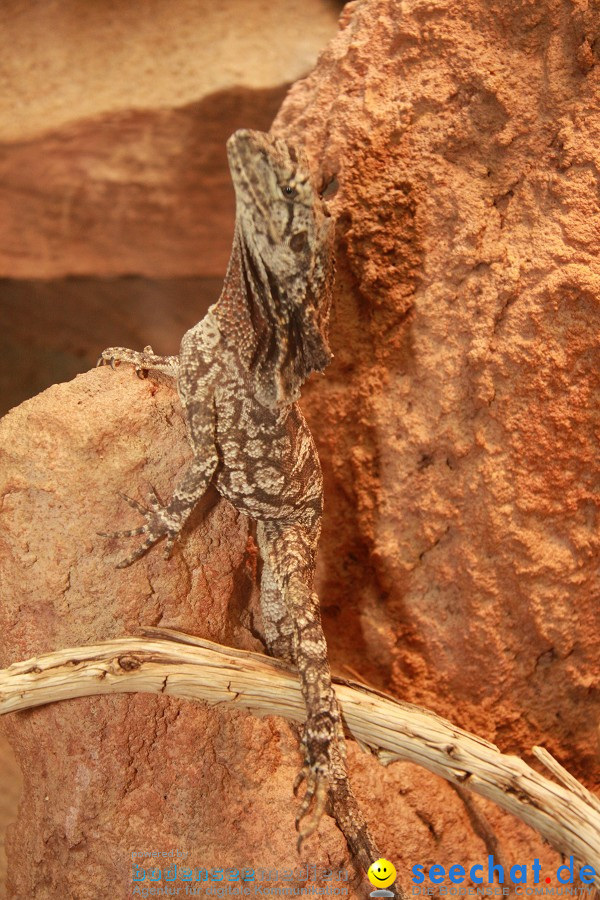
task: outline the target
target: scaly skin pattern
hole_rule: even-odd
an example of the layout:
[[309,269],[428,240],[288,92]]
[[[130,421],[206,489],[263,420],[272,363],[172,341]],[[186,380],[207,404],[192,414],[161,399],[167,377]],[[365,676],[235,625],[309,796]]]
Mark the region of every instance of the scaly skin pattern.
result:
[[306,761],[295,785],[306,784],[296,819],[300,842],[314,832],[327,803],[344,834],[356,861],[366,870],[380,856],[350,788],[345,767],[345,745],[340,713],[332,686],[318,598],[312,587],[322,514],[322,476],[315,444],[297,402],[301,385],[312,371],[322,371],[331,359],[327,335],[333,276],[333,223],[310,178],[308,167],[298,151],[284,141],[259,132],[238,131],[228,140],[227,151],[236,197],[236,222],[232,253],[221,296],[201,321],[183,336],[179,357],[159,357],[147,346],[142,353],[114,347],[104,351],[98,363],[130,363],[138,374],[174,379],[185,412],[193,459],[166,507],[152,494],[148,507],[124,497],[145,519],[144,524],[133,530],[110,533],[109,537],[143,536],[141,544],[119,566],[128,566],[164,537],[167,556],[192,510],[211,482],[234,506],[257,522],[257,541],[263,562],[261,603],[268,652],[292,662],[298,668],[307,714],[302,743]]

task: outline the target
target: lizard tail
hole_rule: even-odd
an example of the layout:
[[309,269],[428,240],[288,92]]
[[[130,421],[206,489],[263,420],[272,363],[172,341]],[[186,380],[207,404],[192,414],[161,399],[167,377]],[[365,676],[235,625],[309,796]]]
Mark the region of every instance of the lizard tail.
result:
[[[338,749],[334,775],[330,784],[329,797],[330,810],[345,838],[353,859],[366,875],[371,864],[382,857],[372,836],[361,809],[352,791],[346,772],[343,760]],[[388,888],[397,900],[405,900],[405,894],[400,886],[394,885]]]

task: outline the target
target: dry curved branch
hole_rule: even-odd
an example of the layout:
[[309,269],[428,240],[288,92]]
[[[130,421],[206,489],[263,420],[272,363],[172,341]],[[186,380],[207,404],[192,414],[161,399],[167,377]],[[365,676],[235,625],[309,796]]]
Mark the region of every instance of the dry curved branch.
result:
[[[0,670],[0,715],[64,699],[117,692],[153,692],[215,704],[228,703],[261,715],[275,714],[300,722],[304,720],[304,706],[296,673],[285,664],[256,653],[233,649],[166,629],[145,629],[143,638],[130,637],[78,648],[62,649]],[[496,746],[467,732],[431,712],[394,699],[359,684],[338,680],[335,687],[348,729],[360,743],[369,747],[385,765],[396,760],[411,761],[452,782],[490,799],[538,831],[557,850],[593,867],[600,888],[600,801],[566,771],[543,748],[535,748],[535,754],[564,784],[558,784],[539,774],[518,757],[502,754]]]

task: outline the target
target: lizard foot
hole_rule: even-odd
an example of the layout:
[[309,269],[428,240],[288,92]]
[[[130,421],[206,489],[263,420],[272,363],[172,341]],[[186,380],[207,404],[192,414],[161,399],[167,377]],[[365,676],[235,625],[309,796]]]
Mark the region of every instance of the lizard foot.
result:
[[294,795],[296,795],[302,783],[306,780],[306,789],[298,809],[295,822],[298,833],[297,849],[299,853],[303,842],[314,833],[325,810],[329,791],[329,779],[319,771],[320,767],[314,768],[307,763],[297,776],[294,783]]
[[304,757],[304,764],[294,783],[294,795],[297,796],[300,787],[305,781],[305,791],[299,806],[296,818],[296,828],[299,834],[297,848],[299,852],[304,840],[315,832],[327,805],[336,770],[336,763],[344,749],[343,733],[339,711],[332,693],[329,702],[315,714],[308,716],[303,729],[300,748]]
[[134,509],[143,515],[146,519],[145,524],[134,529],[106,533],[98,532],[100,536],[110,538],[119,538],[146,535],[144,542],[132,553],[128,557],[117,564],[116,568],[126,568],[147,553],[151,547],[166,537],[165,557],[169,559],[180,528],[179,518],[168,513],[168,508],[162,505],[153,487],[151,487],[151,493],[149,499],[150,509],[144,506],[134,499],[119,491],[120,496]]
[[151,346],[147,345],[141,353],[123,348],[108,348],[101,353],[97,360],[96,367],[108,365],[114,370],[121,362],[128,364],[133,365],[137,376],[142,379],[147,378],[150,360],[154,358],[154,352]]

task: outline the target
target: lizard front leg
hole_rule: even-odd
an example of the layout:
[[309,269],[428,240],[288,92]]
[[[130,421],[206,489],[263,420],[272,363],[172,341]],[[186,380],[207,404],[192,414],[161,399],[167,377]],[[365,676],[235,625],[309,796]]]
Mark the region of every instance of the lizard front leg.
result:
[[[118,564],[117,568],[127,567],[142,556],[159,541],[166,538],[165,556],[170,556],[174,543],[197,502],[201,499],[219,463],[216,445],[216,414],[214,402],[214,383],[217,369],[212,365],[200,359],[193,381],[189,381],[184,402],[189,441],[194,452],[194,457],[176,488],[169,503],[165,505],[161,503],[153,490],[147,507],[125,495],[121,494],[130,505],[144,516],[146,522],[137,528],[113,532],[99,532],[103,537],[118,538],[144,535],[143,543],[125,559]],[[132,351],[123,351],[129,355],[125,361],[145,367],[145,363],[150,361],[149,354],[137,354]],[[167,357],[166,360],[177,360],[177,357]],[[160,359],[152,356],[152,361]]]
[[97,532],[100,536],[110,538],[119,538],[145,535],[143,543],[126,558],[117,564],[116,568],[126,568],[147,553],[155,544],[166,538],[165,557],[169,558],[176,540],[192,510],[203,495],[218,462],[216,451],[213,445],[213,452],[194,459],[186,471],[184,476],[167,505],[162,505],[153,488],[149,498],[149,508],[122,493],[121,494],[125,501],[144,516],[146,522],[137,528],[112,532]]

